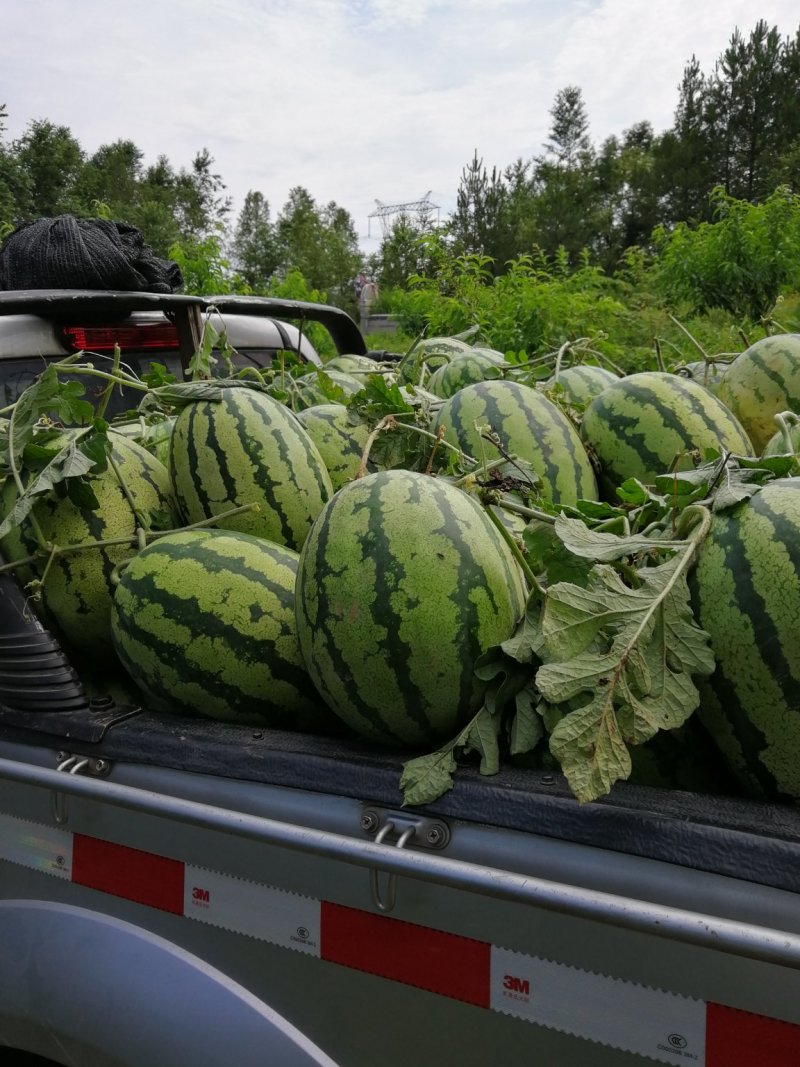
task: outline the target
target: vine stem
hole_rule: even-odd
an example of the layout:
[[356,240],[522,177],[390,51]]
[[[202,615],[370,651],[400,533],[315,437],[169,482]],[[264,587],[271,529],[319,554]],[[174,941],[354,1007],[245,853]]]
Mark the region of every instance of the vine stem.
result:
[[706,351],[700,343],[690,332],[676,317],[670,313],[669,317],[682,331],[703,356],[704,360],[708,360],[709,357]]
[[482,502],[486,513],[499,532],[510,549],[523,574],[530,589],[534,590],[542,599],[545,595],[545,589],[539,582],[512,535],[491,505]]
[[[251,503],[233,508],[212,517],[184,526],[161,531],[144,531],[139,527],[132,536],[101,540],[95,540],[68,546],[46,545],[42,548],[52,557],[100,548],[124,545],[139,545],[143,534],[147,542],[153,541],[171,534],[180,533],[213,526],[222,520],[244,512],[259,510],[259,504]],[[37,561],[43,553],[38,553],[0,566],[0,574],[11,571]]]
[[[96,417],[103,418],[115,386],[111,381],[103,392],[96,409]],[[119,345],[115,343],[111,374],[116,375],[120,370],[121,350]]]
[[565,341],[557,352],[553,378],[555,383],[558,383],[563,359],[566,354],[572,347],[571,342]]

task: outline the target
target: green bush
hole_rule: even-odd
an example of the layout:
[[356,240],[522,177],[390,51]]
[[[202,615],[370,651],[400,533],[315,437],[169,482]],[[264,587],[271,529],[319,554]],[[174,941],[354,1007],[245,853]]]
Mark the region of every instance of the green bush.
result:
[[657,269],[658,281],[667,299],[676,302],[687,301],[697,313],[717,308],[754,323],[768,321],[779,295],[800,285],[800,198],[786,187],[780,187],[760,205],[734,199],[717,187],[712,195],[716,221],[693,228],[681,222],[670,233],[661,226],[653,233],[660,258]]

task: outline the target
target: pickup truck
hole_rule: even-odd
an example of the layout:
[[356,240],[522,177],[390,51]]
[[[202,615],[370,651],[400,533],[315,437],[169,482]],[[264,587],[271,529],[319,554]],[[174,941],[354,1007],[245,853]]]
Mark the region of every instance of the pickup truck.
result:
[[[794,806],[620,782],[605,799],[580,806],[559,773],[508,766],[491,778],[463,765],[452,790],[425,809],[404,808],[398,780],[406,753],[333,738],[165,715],[84,684],[57,641],[30,613],[24,592],[8,572],[0,574],[0,1065],[57,1064],[86,1067],[312,1065],[383,1067],[502,1064],[506,1067],[636,1067],[656,1063],[735,1067],[800,1064],[800,818]],[[126,361],[189,359],[199,323],[213,305],[238,345],[237,317],[260,359],[302,337],[286,328],[277,346],[257,339],[276,316],[326,324],[339,352],[366,352],[356,325],[335,309],[289,302],[97,293],[0,293],[0,385],[9,404],[27,376],[62,353],[79,326],[120,337],[124,325],[160,320],[175,325],[174,349],[142,348],[126,333]],[[89,333],[72,346],[91,347],[101,335]]]

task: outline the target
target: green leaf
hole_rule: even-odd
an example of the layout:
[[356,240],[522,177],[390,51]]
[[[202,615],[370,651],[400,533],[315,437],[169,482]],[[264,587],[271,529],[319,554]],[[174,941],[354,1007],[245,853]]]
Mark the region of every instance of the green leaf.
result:
[[516,710],[511,722],[509,734],[509,747],[511,756],[520,755],[533,751],[546,735],[544,723],[538,709],[539,697],[534,685],[530,683],[516,695]]
[[[13,507],[0,524],[0,541],[13,529],[20,525],[29,514],[35,503],[38,496],[57,487],[67,479],[71,482],[91,472],[94,466],[93,461],[81,451],[75,438],[71,436],[68,441],[19,495]],[[98,505],[92,491],[93,504],[88,505],[95,509]],[[76,494],[80,495],[80,491],[76,489]]]
[[555,520],[555,532],[570,552],[577,556],[592,560],[608,562],[643,553],[672,549],[683,546],[683,542],[660,540],[639,535],[622,536],[590,529],[582,520],[569,518],[561,515]]
[[211,378],[213,366],[216,360],[213,354],[213,349],[219,337],[218,333],[207,318],[204,322],[202,335],[197,349],[189,361],[188,368],[192,381]]
[[774,476],[772,471],[763,467],[738,467],[730,463],[725,465],[720,475],[718,484],[713,496],[712,505],[712,511],[716,513],[726,510],[753,496],[767,481],[771,480]]
[[584,706],[564,717],[550,734],[550,750],[558,760],[574,795],[583,804],[608,793],[615,782],[628,777],[631,771],[630,754],[618,728],[612,700],[607,692],[597,691]]
[[682,724],[697,707],[700,697],[693,676],[711,674],[715,665],[707,634],[694,623],[685,575],[695,547],[690,541],[675,557],[657,566],[638,568],[640,588],[627,588],[618,573],[606,565],[596,565],[588,588],[560,585],[549,588],[541,621],[543,640],[540,651],[543,662],[534,679],[541,696],[550,706],[565,706],[566,712],[551,733],[550,745],[578,799],[585,803],[608,791],[613,782],[631,772],[627,744],[638,744],[650,738],[660,729],[672,729]]
[[455,752],[461,749],[464,753],[475,752],[480,756],[479,772],[484,775],[493,775],[499,770],[500,758],[498,741],[499,719],[483,707],[455,738],[433,753],[414,758],[404,764],[399,785],[404,795],[403,805],[420,805],[433,802],[453,787],[453,775],[457,768]]
[[175,376],[169,372],[166,366],[157,362],[150,362],[149,369],[142,377],[142,381],[151,388],[156,388],[176,382]]

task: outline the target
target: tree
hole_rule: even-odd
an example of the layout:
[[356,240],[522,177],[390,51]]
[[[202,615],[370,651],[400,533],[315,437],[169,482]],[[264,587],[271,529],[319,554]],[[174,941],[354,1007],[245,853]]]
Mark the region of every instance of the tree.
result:
[[252,289],[256,292],[264,291],[279,264],[279,256],[274,226],[271,222],[269,204],[261,192],[250,190],[247,194],[237,222],[232,244],[234,266]]
[[498,254],[504,242],[506,221],[504,214],[506,191],[502,175],[494,166],[489,176],[483,161],[475,149],[472,160],[463,168],[456,199],[456,208],[448,223],[455,254],[463,255],[477,254],[489,256],[502,267],[502,260]]
[[595,188],[595,154],[588,136],[588,122],[580,88],[569,86],[557,93],[550,112],[552,123],[544,154],[535,160],[533,177],[534,211],[537,241],[546,253],[552,255],[562,246],[573,260],[586,248],[593,246],[600,224],[598,212],[600,207]]
[[689,301],[697,311],[719,308],[757,322],[768,316],[784,288],[800,285],[800,197],[784,187],[779,188],[760,205],[729,197],[721,186],[711,195],[715,221],[691,228],[682,222],[669,233],[662,227],[655,234],[660,254],[659,279],[669,300]]
[[131,140],[119,140],[111,144],[101,146],[85,163],[76,181],[76,196],[87,213],[96,213],[96,204],[106,204],[113,219],[133,223],[141,187],[143,166],[143,153]]
[[12,148],[21,171],[27,200],[17,205],[18,213],[24,217],[49,217],[75,211],[79,205],[76,193],[76,185],[84,163],[84,152],[68,128],[42,120],[32,122]]
[[642,121],[624,131],[621,139],[610,137],[603,143],[595,163],[597,197],[603,202],[595,211],[599,226],[596,250],[604,267],[611,270],[615,269],[627,248],[649,246],[652,230],[661,220],[661,207],[656,180],[654,162],[655,135],[649,122]]
[[176,212],[182,236],[196,240],[218,233],[223,228],[231,207],[231,198],[224,195],[225,184],[220,175],[213,172],[212,168],[215,161],[207,149],[203,148],[195,155],[190,171],[182,169],[176,179],[174,187]]
[[424,268],[424,251],[421,238],[430,228],[426,216],[420,218],[404,211],[395,218],[389,231],[383,238],[375,264],[375,268],[381,288],[405,287],[410,277],[421,272]]
[[577,169],[586,153],[592,151],[588,133],[589,123],[580,87],[570,85],[557,92],[554,103],[550,110],[552,122],[548,139],[545,144],[546,151],[555,161],[557,165],[568,171]]
[[300,185],[290,191],[288,199],[277,218],[276,231],[280,270],[285,274],[293,268],[298,269],[312,288],[326,292],[330,300],[344,307],[352,305],[354,298],[351,282],[359,266],[360,256],[356,232],[351,215],[332,200],[321,210],[309,192]]
[[731,196],[749,199],[764,192],[765,173],[787,131],[778,125],[785,113],[785,97],[790,88],[786,83],[783,61],[784,46],[776,26],[771,29],[760,19],[746,41],[737,29],[717,63],[709,90],[709,105],[712,116],[712,127],[720,154],[717,163],[717,179]]

